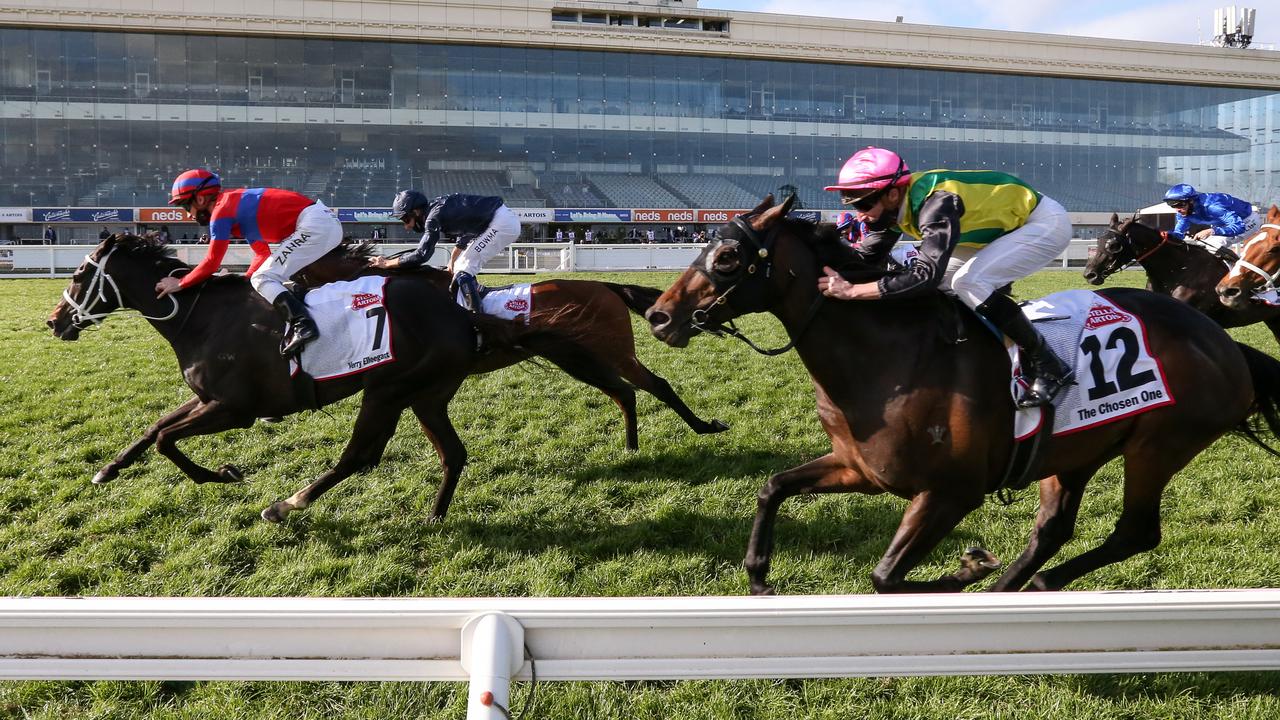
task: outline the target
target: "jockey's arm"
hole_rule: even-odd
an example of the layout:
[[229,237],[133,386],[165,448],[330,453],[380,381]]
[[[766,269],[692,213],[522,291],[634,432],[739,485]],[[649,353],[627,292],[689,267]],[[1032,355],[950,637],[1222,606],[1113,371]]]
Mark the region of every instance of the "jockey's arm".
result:
[[889,274],[877,281],[881,297],[888,298],[902,298],[920,295],[937,288],[960,235],[960,219],[964,212],[963,204],[958,195],[944,191],[936,191],[925,200],[918,213],[918,226],[921,232],[922,240],[916,260],[904,271]]
[[1211,225],[1215,234],[1228,237],[1235,237],[1244,232],[1246,228],[1245,219],[1232,210],[1222,205],[1216,204],[1207,207],[1205,212],[1215,218]]
[[254,251],[254,256],[248,268],[245,273],[245,277],[250,277],[272,256],[269,247],[266,243],[252,243],[250,248]]
[[456,262],[465,249],[465,246],[459,246],[455,245],[451,251],[447,266],[448,272],[453,273]]
[[216,271],[220,269],[229,244],[229,240],[221,239],[210,240],[206,256],[187,274],[180,280],[180,289],[185,289],[203,282],[213,275]]
[[1186,234],[1190,226],[1191,222],[1189,217],[1178,214],[1174,228],[1170,234],[1175,235],[1179,238],[1185,237]]

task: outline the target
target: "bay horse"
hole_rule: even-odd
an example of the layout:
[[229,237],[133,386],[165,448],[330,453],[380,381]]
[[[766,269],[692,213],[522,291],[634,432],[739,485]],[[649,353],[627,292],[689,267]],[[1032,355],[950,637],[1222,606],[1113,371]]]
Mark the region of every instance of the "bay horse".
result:
[[1230,310],[1244,311],[1261,308],[1280,313],[1280,308],[1253,300],[1253,295],[1259,291],[1275,291],[1280,289],[1277,284],[1280,280],[1280,208],[1273,204],[1258,232],[1246,240],[1238,260],[1215,288],[1221,303]]
[[[556,279],[531,283],[531,309],[527,318],[530,330],[543,331],[523,340],[519,349],[498,349],[485,353],[472,368],[473,375],[489,372],[529,359],[530,353],[547,359],[574,378],[603,392],[619,405],[624,419],[626,449],[639,449],[635,389],[645,390],[671,408],[697,434],[712,434],[727,430],[730,426],[718,419],[706,421],[697,416],[664,378],[653,372],[638,359],[629,311],[642,316],[662,292],[657,288],[590,280]],[[450,293],[451,274],[446,271],[426,265],[410,270],[386,270],[370,268],[367,263],[377,254],[372,243],[346,241],[293,278],[304,288],[371,274],[420,279]]]
[[1091,285],[1101,285],[1110,276],[1134,262],[1140,264],[1147,273],[1149,290],[1169,295],[1196,308],[1225,328],[1242,327],[1262,321],[1280,343],[1280,307],[1257,303],[1245,303],[1235,307],[1229,307],[1220,302],[1216,286],[1232,267],[1199,244],[1173,238],[1132,218],[1122,222],[1113,214],[1107,231],[1100,236],[1095,253],[1086,265],[1083,276]]
[[281,523],[290,511],[307,507],[330,488],[352,474],[378,464],[404,410],[412,409],[442,462],[443,475],[430,516],[432,520],[443,520],[467,460],[467,451],[449,419],[447,404],[480,360],[475,339],[478,325],[492,347],[510,352],[521,334],[515,325],[490,317],[473,318],[436,287],[391,277],[384,285],[384,303],[395,340],[396,360],[360,373],[315,384],[314,394],[293,383],[287,361],[278,351],[283,325],[271,306],[240,275],[216,276],[192,290],[158,300],[153,287],[159,279],[189,269],[156,240],[117,233],[100,243],[78,268],[46,324],[58,339],[76,341],[82,330],[122,308],[137,311],[172,345],[185,381],[196,395],[152,425],[142,436],[94,475],[93,483],[109,482],[152,444],[196,483],[242,481],[242,471],[230,464],[213,471],[195,463],[176,447],[178,440],[251,426],[257,418],[278,417],[334,402],[363,391],[353,432],[336,465],[299,491],[261,511],[263,519]]
[[[965,342],[956,342],[956,315],[942,293],[901,301],[831,301],[820,295],[816,285],[825,264],[865,282],[884,273],[867,269],[833,233],[786,217],[791,201],[771,207],[771,196],[750,215],[728,224],[647,313],[654,336],[680,348],[701,330],[716,330],[743,313],[770,312],[781,321],[814,383],[818,414],[833,446],[827,455],[772,476],[762,488],[744,563],[753,594],[767,594],[777,512],[784,499],[801,493],[891,493],[909,501],[904,518],[870,579],[878,592],[958,591],[992,573],[1000,564],[987,552],[972,548],[956,572],[930,580],[908,580],[907,575],[1000,482],[1013,448],[1014,407],[1010,395],[1010,361],[1003,345],[972,312],[960,313]],[[1176,403],[1049,440],[1035,478],[1040,476],[1040,507],[1027,549],[995,581],[993,590],[1059,589],[1095,569],[1157,547],[1160,540],[1159,497],[1172,476],[1223,433],[1236,429],[1266,448],[1246,420],[1259,412],[1273,433],[1280,429],[1280,362],[1234,341],[1203,314],[1168,297],[1141,290],[1112,289],[1103,294],[1142,321]],[[1102,465],[1118,455],[1124,457],[1124,507],[1112,533],[1101,545],[1049,569],[1041,569],[1071,537],[1086,484]]]

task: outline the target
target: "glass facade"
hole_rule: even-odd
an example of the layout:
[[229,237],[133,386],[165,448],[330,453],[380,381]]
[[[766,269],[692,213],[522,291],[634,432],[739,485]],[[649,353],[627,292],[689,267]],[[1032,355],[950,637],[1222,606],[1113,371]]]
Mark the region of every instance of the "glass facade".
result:
[[503,194],[512,206],[601,207],[739,207],[769,191],[794,187],[809,208],[836,208],[833,194],[821,192],[848,155],[869,143],[894,148],[915,168],[991,168],[1014,173],[1075,211],[1130,210],[1156,202],[1167,185],[1181,180],[1268,204],[1280,192],[1280,91],[658,54],[370,41],[19,29],[0,29],[1,152],[0,205],[142,206],[163,204],[172,176],[190,166],[209,166],[233,185],[272,185],[296,189],[336,206],[386,206],[398,187]]

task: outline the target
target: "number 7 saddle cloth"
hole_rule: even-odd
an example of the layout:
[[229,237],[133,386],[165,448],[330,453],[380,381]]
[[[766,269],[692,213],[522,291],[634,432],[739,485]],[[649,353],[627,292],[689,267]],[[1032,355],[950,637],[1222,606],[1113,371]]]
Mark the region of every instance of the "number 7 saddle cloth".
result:
[[[1045,337],[1050,347],[1075,370],[1075,383],[1064,388],[1055,399],[1054,435],[1064,435],[1138,414],[1175,402],[1166,382],[1159,360],[1151,354],[1143,325],[1140,319],[1103,294],[1088,290],[1067,290],[1024,304],[1023,311]],[[1038,430],[1042,414],[1039,408],[1017,410],[1015,418],[1015,438],[1022,441]],[[1025,383],[1021,376],[1018,347],[1010,346],[1009,351],[1013,367],[1012,394],[1017,397]]]
[[[362,372],[395,360],[392,339],[391,318],[383,304],[385,284],[389,278],[379,276],[368,276],[349,281],[331,283],[309,291],[305,297],[305,303],[319,329],[320,337],[306,345],[302,351],[300,369],[316,380],[332,379]],[[290,359],[290,374],[297,375],[299,368],[298,359]]]

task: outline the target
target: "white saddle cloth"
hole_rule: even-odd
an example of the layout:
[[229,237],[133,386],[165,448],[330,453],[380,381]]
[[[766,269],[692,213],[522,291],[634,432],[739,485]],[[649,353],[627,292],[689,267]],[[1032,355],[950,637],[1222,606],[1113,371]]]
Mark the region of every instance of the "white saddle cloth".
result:
[[526,325],[532,310],[532,303],[531,284],[525,283],[502,288],[489,289],[482,298],[482,312],[489,315],[493,315],[508,320],[515,319],[523,315]]
[[[331,283],[310,291],[305,297],[305,303],[319,329],[320,337],[306,345],[301,354],[301,369],[317,380],[333,379],[361,372],[395,360],[390,318],[383,304],[386,277],[368,276],[351,281]],[[299,368],[297,359],[291,359],[291,372],[296,373]]]
[[[1151,355],[1143,325],[1135,316],[1104,296],[1089,290],[1070,290],[1053,294],[1027,304],[1022,309],[1045,337],[1050,347],[1075,370],[1075,384],[1065,387],[1054,400],[1056,411],[1053,435],[1065,435],[1174,403],[1158,360]],[[1021,441],[1039,429],[1042,413],[1039,408],[1017,410],[1015,418],[1015,437]],[[1014,368],[1012,394],[1017,397],[1025,385],[1020,376],[1017,345],[1008,348]]]

